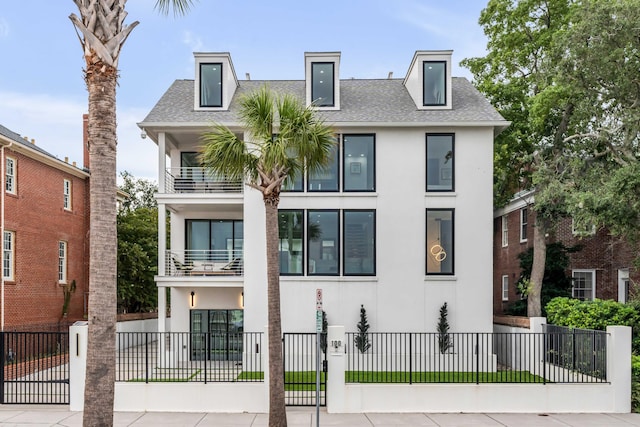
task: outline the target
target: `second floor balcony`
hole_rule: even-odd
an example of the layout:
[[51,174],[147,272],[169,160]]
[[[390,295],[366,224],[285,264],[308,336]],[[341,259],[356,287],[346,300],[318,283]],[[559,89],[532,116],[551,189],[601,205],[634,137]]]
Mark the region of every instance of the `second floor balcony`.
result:
[[204,168],[200,167],[178,167],[167,169],[165,175],[165,193],[180,194],[203,193],[233,193],[242,194],[244,186],[242,180],[231,180],[223,176],[216,175]]
[[215,250],[191,250],[183,251],[169,250],[165,251],[165,276],[203,277],[230,276],[243,276],[243,249]]

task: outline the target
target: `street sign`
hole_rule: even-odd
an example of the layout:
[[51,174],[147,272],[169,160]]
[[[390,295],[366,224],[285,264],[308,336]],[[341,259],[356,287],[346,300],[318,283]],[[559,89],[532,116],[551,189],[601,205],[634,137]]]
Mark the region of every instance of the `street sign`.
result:
[[317,333],[321,333],[323,332],[322,323],[323,323],[322,320],[323,320],[322,311],[317,311],[316,314],[316,331]]

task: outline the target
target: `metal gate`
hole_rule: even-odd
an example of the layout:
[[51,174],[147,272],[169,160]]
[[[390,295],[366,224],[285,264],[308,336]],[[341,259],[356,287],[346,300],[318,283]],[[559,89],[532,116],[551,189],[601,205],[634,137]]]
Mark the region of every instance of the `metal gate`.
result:
[[316,406],[316,390],[317,386],[316,365],[316,357],[320,357],[320,381],[319,406],[326,406],[326,379],[327,372],[326,349],[326,334],[321,334],[321,350],[318,356],[317,351],[317,333],[283,333],[283,350],[285,401],[287,406]]
[[0,404],[69,404],[69,369],[68,358],[69,336],[68,332],[0,332],[0,354],[3,364],[3,369],[0,373]]

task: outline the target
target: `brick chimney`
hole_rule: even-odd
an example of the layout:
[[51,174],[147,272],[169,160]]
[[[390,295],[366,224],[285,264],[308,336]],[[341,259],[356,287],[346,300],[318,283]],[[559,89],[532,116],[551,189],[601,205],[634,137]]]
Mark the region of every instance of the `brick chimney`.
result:
[[88,138],[88,114],[83,114],[83,167],[88,170],[90,169],[89,143]]

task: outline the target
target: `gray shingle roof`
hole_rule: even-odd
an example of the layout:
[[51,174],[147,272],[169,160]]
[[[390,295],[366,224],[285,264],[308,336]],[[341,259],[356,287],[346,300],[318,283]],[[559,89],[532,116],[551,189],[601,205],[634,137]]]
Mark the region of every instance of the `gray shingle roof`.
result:
[[[339,111],[322,111],[322,115],[328,124],[356,122],[383,123],[397,123],[402,124],[435,122],[439,123],[474,122],[492,122],[506,122],[480,92],[465,78],[453,78],[452,84],[453,94],[453,108],[449,110],[418,110],[403,84],[403,79],[389,79],[369,80],[353,79],[340,81],[341,99]],[[199,123],[237,123],[237,115],[238,99],[242,94],[251,92],[266,84],[276,92],[289,93],[294,95],[304,102],[305,98],[305,82],[301,80],[291,81],[276,80],[272,81],[245,80],[240,82],[228,111],[194,111],[194,80],[176,80],[160,99],[140,125],[168,123],[178,124]]]

